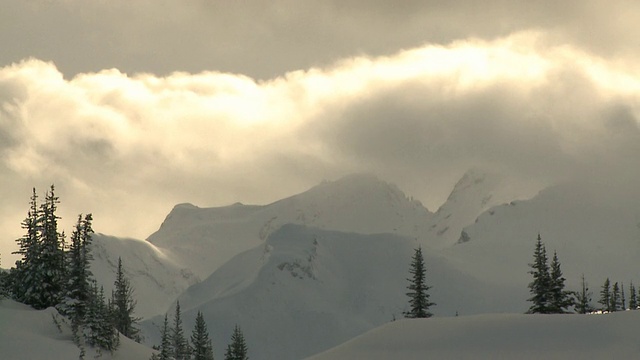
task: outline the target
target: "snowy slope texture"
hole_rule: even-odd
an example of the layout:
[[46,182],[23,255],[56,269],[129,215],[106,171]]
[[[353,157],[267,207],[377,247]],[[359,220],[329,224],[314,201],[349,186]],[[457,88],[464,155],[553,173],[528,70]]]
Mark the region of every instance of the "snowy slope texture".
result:
[[640,284],[640,275],[637,271],[640,260],[640,206],[637,201],[638,197],[612,188],[606,184],[589,184],[584,182],[559,185],[546,190],[530,200],[515,202],[490,209],[480,216],[475,224],[465,228],[463,237],[466,241],[450,248],[444,249],[442,253],[460,270],[474,275],[486,281],[512,286],[518,291],[511,295],[522,306],[518,309],[507,309],[507,311],[525,311],[528,305],[525,301],[529,296],[526,284],[531,281],[528,264],[532,262],[536,236],[540,233],[550,258],[557,251],[568,286],[576,291],[583,272],[597,300],[597,292],[608,276],[612,282],[622,282],[627,288],[630,281]]
[[106,294],[111,294],[116,276],[118,261],[118,257],[122,258],[125,274],[129,279],[134,292],[134,297],[137,301],[135,315],[144,318],[163,313],[178,296],[191,285],[198,282],[198,278],[189,270],[178,266],[163,254],[162,250],[145,241],[131,239],[112,237],[96,233],[93,238],[92,251],[94,259],[91,264],[91,270],[99,285],[104,286]]
[[[0,359],[7,360],[64,360],[77,359],[80,353],[79,349],[73,342],[70,328],[54,308],[37,311],[27,306],[5,299],[0,301]],[[151,358],[152,350],[140,344],[136,343],[120,335],[120,346],[114,353],[102,352],[100,358],[93,348],[87,348],[86,359],[97,358],[107,360],[138,360]]]
[[[417,244],[414,239],[390,234],[366,235],[324,230],[297,225],[285,225],[270,235],[265,243],[235,257],[202,282],[190,287],[180,299],[186,329],[192,328],[197,311],[202,311],[211,330],[217,357],[221,356],[235,324],[239,324],[244,331],[252,359],[299,359],[336,345],[377,326],[402,317],[402,313],[407,310],[406,288],[410,259]],[[427,277],[429,284],[433,285],[432,298],[438,305],[433,309],[436,314],[453,316],[458,308],[479,310],[493,301],[492,294],[499,293],[497,289],[484,286],[474,278],[462,275],[451,268],[445,260],[426,251]],[[148,339],[158,342],[157,333],[152,334],[161,320],[158,316],[153,322],[145,322]]]
[[394,185],[381,181],[372,175],[356,174],[331,182],[325,182],[303,193],[263,206],[250,206],[239,204],[217,208],[201,208],[188,204],[177,205],[166,218],[158,231],[149,237],[148,241],[171,252],[171,256],[184,266],[188,266],[203,279],[235,255],[263,243],[269,234],[284,224],[292,223],[326,229],[369,234],[385,232],[414,237],[426,232],[429,225],[428,220],[432,214],[419,202],[408,197]]
[[547,359],[551,360],[580,359],[636,359],[640,350],[636,336],[640,331],[640,311],[629,311],[602,315],[536,315],[498,314],[463,317],[402,320],[384,325],[326,352],[313,356],[308,360],[351,360],[355,359],[384,360],[390,359],[401,360],[439,359],[480,360],[508,359],[531,360]]
[[471,169],[464,174],[454,187],[446,201],[434,214],[430,219],[431,223],[428,234],[422,234],[421,238],[425,240],[428,246],[438,248],[448,247],[461,240],[466,241],[460,238],[461,232],[464,227],[474,223],[475,219],[485,211],[494,206],[510,202],[517,199],[525,199],[531,197],[540,190],[535,184],[527,184],[521,181],[512,181],[506,176],[497,172],[477,169]]

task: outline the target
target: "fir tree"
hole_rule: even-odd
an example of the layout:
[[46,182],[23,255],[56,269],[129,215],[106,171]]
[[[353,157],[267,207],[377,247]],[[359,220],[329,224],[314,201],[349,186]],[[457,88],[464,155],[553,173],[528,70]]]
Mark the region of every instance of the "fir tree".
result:
[[198,312],[195,325],[193,333],[192,331],[191,341],[193,352],[192,351],[193,360],[213,360],[213,349],[212,344],[210,339],[205,321],[202,313],[199,310]]
[[105,302],[104,291],[102,286],[99,291],[97,285],[94,281],[92,288],[92,294],[86,311],[85,326],[85,339],[89,345],[113,352],[117,347],[119,343],[118,333],[110,320],[110,310]]
[[134,316],[136,302],[133,297],[133,289],[130,285],[129,279],[125,276],[121,259],[119,256],[116,278],[114,285],[114,289],[112,293],[113,314],[113,318],[116,329],[125,336],[140,343],[140,331],[138,327],[139,318]]
[[190,356],[190,348],[188,343],[185,337],[182,325],[180,305],[178,300],[176,306],[174,320],[174,326],[172,332],[173,359],[177,360],[189,360]]
[[621,309],[622,311],[626,310],[626,300],[625,296],[623,283],[622,282],[620,286],[621,298]]
[[601,289],[600,294],[600,298],[598,302],[602,305],[602,311],[612,312],[611,289],[611,287],[609,278],[607,278]]
[[171,343],[170,335],[169,331],[168,318],[167,314],[165,314],[163,325],[161,332],[161,343],[159,349],[159,353],[152,355],[151,360],[171,360],[173,351]]
[[428,311],[430,307],[435,305],[435,303],[429,301],[429,297],[428,290],[432,288],[426,284],[425,278],[426,270],[422,253],[421,247],[418,247],[415,251],[411,262],[409,271],[412,277],[407,279],[410,283],[408,287],[410,291],[406,294],[409,298],[410,311],[404,313],[405,317],[410,318],[427,318],[432,316],[432,313]]
[[65,282],[65,269],[64,238],[62,234],[58,232],[58,228],[57,223],[59,218],[56,214],[57,206],[59,200],[55,193],[55,189],[52,184],[49,192],[46,193],[45,202],[41,205],[42,227],[40,257],[36,271],[40,273],[42,280],[36,291],[39,293],[40,300],[33,306],[37,308],[44,308],[58,305],[62,299]]
[[565,278],[564,278],[560,267],[560,263],[557,256],[557,254],[554,250],[554,255],[551,263],[551,267],[549,283],[549,313],[568,313],[568,308],[573,305],[572,292],[564,290],[565,286]]
[[84,322],[87,308],[92,295],[92,274],[90,270],[90,263],[92,259],[89,247],[91,243],[92,225],[92,218],[91,214],[87,214],[83,219],[82,215],[79,215],[74,231],[72,232],[70,245],[66,254],[67,260],[67,274],[68,278],[65,293],[65,297],[62,303],[59,307],[60,312],[71,318],[72,325],[75,329]]
[[533,269],[529,273],[533,275],[533,280],[528,286],[532,296],[528,299],[532,304],[527,312],[531,314],[536,313],[547,314],[551,312],[549,305],[550,301],[550,285],[551,281],[549,271],[548,261],[545,248],[541,240],[540,234],[538,234],[536,245],[534,252],[534,262],[528,265]]
[[614,312],[619,311],[621,307],[621,303],[620,288],[618,284],[618,282],[615,282],[612,289],[610,301],[610,311]]
[[248,350],[247,346],[245,342],[244,336],[238,325],[236,325],[232,334],[231,343],[227,347],[225,354],[225,360],[248,360]]
[[637,310],[638,306],[638,302],[637,295],[635,287],[631,281],[629,288],[629,306],[630,310]]
[[30,202],[30,206],[26,217],[21,224],[26,233],[21,238],[16,240],[18,244],[19,250],[12,253],[22,256],[16,263],[15,269],[12,274],[12,292],[14,300],[33,306],[37,306],[40,302],[39,294],[36,290],[42,282],[42,273],[38,271],[41,254],[40,235],[42,231],[42,219],[39,207],[38,208],[36,189],[33,187]]
[[576,293],[575,307],[575,311],[580,314],[585,314],[589,313],[593,311],[591,304],[591,293],[586,282],[583,273],[581,280],[581,290]]

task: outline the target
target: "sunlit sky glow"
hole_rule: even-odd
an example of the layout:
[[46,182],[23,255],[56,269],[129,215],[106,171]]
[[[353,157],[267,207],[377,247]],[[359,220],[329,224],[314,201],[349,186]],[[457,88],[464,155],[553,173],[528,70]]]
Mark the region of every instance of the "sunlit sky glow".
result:
[[6,268],[28,206],[30,190],[34,185],[42,194],[51,182],[57,185],[64,225],[68,230],[77,213],[94,212],[96,231],[114,235],[145,238],[155,230],[175,203],[190,202],[200,206],[219,206],[236,202],[267,203],[352,172],[371,172],[399,186],[434,211],[444,201],[455,182],[468,168],[484,168],[509,174],[515,184],[530,189],[582,176],[640,184],[640,67],[640,6],[631,1],[507,2],[461,2],[446,6],[434,1],[410,1],[392,6],[382,1],[276,1],[234,2],[202,0],[156,2],[7,0],[0,15],[0,193],[0,251]]

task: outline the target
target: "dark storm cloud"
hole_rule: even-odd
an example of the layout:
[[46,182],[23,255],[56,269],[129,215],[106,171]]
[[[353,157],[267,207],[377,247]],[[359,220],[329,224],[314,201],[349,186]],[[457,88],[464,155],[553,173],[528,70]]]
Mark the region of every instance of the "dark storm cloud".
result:
[[4,45],[0,57],[0,64],[7,64],[31,57],[52,61],[69,77],[77,73],[113,68],[129,73],[152,72],[161,75],[176,71],[200,72],[207,69],[245,74],[262,79],[271,78],[289,71],[317,66],[324,67],[341,58],[366,54],[375,56],[388,54],[429,43],[444,44],[471,36],[490,39],[526,29],[544,30],[558,43],[573,43],[604,56],[623,56],[636,55],[640,48],[640,39],[636,36],[640,19],[640,5],[632,1],[482,1],[405,1],[401,2],[352,0],[312,1],[287,0],[271,1],[173,0],[159,1],[83,1],[5,0],[0,15],[0,43]]

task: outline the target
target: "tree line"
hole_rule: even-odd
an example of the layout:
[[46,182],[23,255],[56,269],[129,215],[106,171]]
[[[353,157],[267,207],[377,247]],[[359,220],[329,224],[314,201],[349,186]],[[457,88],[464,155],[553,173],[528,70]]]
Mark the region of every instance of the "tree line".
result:
[[113,351],[119,346],[119,333],[140,343],[139,318],[134,316],[136,302],[133,297],[133,289],[124,273],[122,259],[118,258],[118,267],[112,293],[110,299],[105,295],[103,286],[99,286],[91,273],[90,264],[92,260],[91,247],[93,230],[92,225],[93,219],[92,214],[79,215],[68,242],[64,232],[58,231],[58,222],[60,218],[56,213],[60,200],[55,194],[55,188],[52,184],[46,194],[43,202],[39,204],[36,189],[33,189],[26,218],[21,223],[25,235],[16,240],[19,249],[13,253],[20,256],[13,267],[0,278],[0,292],[14,300],[40,310],[54,306],[63,317],[63,321],[70,323],[74,341],[80,350],[80,358],[84,358],[86,345],[102,350]]
[[[93,257],[91,253],[93,214],[79,215],[68,242],[64,233],[58,230],[59,217],[56,213],[59,202],[53,184],[45,195],[44,202],[38,203],[37,189],[33,189],[26,218],[21,223],[25,235],[16,240],[19,249],[13,253],[21,256],[8,272],[0,271],[0,298],[5,296],[36,309],[56,308],[63,317],[63,321],[70,324],[74,342],[80,350],[80,359],[84,358],[86,345],[100,350],[115,351],[119,345],[119,333],[139,343],[142,339],[139,326],[140,319],[134,315],[137,303],[134,297],[134,290],[125,274],[123,262],[119,256],[113,290],[109,299],[105,294],[103,286],[99,286],[91,273],[90,266]],[[151,359],[164,360],[213,360],[213,349],[203,314],[199,311],[189,344],[182,328],[181,312],[179,302],[176,307],[173,328],[169,329],[166,314],[162,337],[162,342]],[[236,326],[225,354],[225,360],[248,360],[248,350],[242,331]]]

